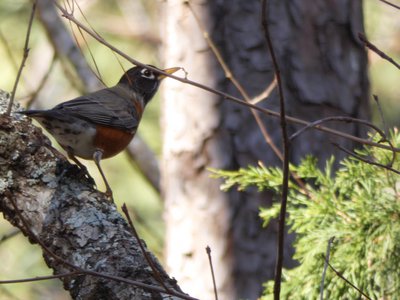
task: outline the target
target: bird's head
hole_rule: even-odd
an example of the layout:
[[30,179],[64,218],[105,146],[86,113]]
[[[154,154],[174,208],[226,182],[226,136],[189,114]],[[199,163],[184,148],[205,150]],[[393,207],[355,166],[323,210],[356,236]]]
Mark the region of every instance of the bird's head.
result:
[[[125,84],[129,86],[135,93],[140,94],[143,98],[145,103],[149,102],[156,92],[162,79],[168,76],[157,72],[145,67],[137,66],[128,70],[120,79],[119,84]],[[172,74],[181,68],[175,67],[176,68],[171,68],[160,70],[168,74]],[[150,67],[158,69],[156,67],[149,65]]]

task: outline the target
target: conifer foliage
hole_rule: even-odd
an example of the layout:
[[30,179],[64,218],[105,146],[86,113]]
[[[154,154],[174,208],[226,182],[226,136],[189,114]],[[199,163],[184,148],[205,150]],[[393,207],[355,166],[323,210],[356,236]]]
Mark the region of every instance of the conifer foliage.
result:
[[[316,299],[320,297],[322,283],[324,299],[360,299],[360,292],[343,279],[344,277],[371,299],[396,299],[400,293],[400,194],[400,175],[383,167],[370,164],[353,157],[345,158],[337,171],[332,171],[333,158],[327,162],[323,172],[318,168],[316,159],[307,156],[298,166],[291,165],[291,170],[306,183],[306,189],[302,189],[293,181],[289,183],[290,187],[287,221],[291,231],[296,232],[295,253],[294,258],[299,262],[299,266],[290,270],[284,270],[281,295],[282,299]],[[266,167],[260,164],[236,171],[227,171],[213,170],[215,176],[225,179],[222,188],[226,190],[235,186],[241,191],[255,185],[259,190],[270,190],[279,195],[282,179],[282,171],[275,167]],[[356,152],[361,158],[388,166],[394,155],[389,150],[366,146]],[[260,207],[260,216],[267,226],[272,218],[277,217],[280,205],[278,202],[271,207]],[[326,271],[326,278],[322,280],[328,241],[334,237],[330,252],[329,264],[343,276],[339,276],[329,267]],[[264,300],[272,298],[273,281],[265,283]],[[400,147],[400,136],[398,131],[394,129],[390,139],[394,147]],[[391,169],[400,170],[400,160],[395,157]]]

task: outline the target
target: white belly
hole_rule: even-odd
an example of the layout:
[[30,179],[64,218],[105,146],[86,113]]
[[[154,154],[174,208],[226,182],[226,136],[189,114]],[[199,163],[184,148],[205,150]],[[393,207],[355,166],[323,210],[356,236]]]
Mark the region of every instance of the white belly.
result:
[[96,129],[94,126],[83,120],[75,119],[74,122],[67,123],[52,119],[51,126],[46,120],[37,117],[36,119],[41,123],[44,127],[57,141],[67,152],[69,154],[80,157],[84,159],[93,159],[93,154],[96,150],[93,143],[96,133]]

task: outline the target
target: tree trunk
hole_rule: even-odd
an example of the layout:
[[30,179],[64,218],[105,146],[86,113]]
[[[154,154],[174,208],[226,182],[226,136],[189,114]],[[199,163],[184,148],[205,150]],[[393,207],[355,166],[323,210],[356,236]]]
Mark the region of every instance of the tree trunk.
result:
[[[264,229],[258,216],[258,207],[272,204],[273,195],[250,190],[243,192],[231,191],[225,194],[219,190],[220,181],[211,178],[207,168],[236,169],[261,161],[267,165],[280,165],[280,161],[266,143],[250,111],[246,108],[194,87],[170,80],[164,84],[163,117],[162,124],[164,141],[162,175],[166,209],[165,216],[167,227],[166,246],[167,266],[173,276],[179,279],[181,286],[204,299],[213,299],[212,279],[205,250],[206,245],[211,246],[219,299],[256,299],[262,293],[262,283],[273,277],[276,251],[276,223]],[[304,1],[274,0],[269,3],[268,20],[283,79],[288,115],[312,121],[328,116],[337,115],[364,118],[368,117],[368,81],[366,72],[367,56],[356,37],[363,29],[361,1]],[[189,1],[200,17],[212,39],[216,42],[233,74],[252,97],[261,93],[273,79],[274,73],[261,25],[261,4],[259,0],[233,1]],[[188,6],[181,0],[168,0],[163,8],[164,15],[163,28],[165,66],[184,66],[189,78],[233,95],[241,97],[229,80],[224,75],[202,34]],[[293,142],[291,156],[294,163],[309,153],[318,157],[322,164],[332,154],[344,156],[329,143],[330,136],[310,129]],[[279,121],[262,115],[264,125],[277,145],[281,144]],[[330,127],[357,135],[362,131],[357,124],[335,123]],[[258,105],[280,111],[276,90],[270,98]],[[289,236],[286,241],[286,266],[292,266],[290,240]],[[340,139],[334,141],[348,148],[354,147],[352,142]],[[291,125],[289,129],[291,134],[300,127]]]

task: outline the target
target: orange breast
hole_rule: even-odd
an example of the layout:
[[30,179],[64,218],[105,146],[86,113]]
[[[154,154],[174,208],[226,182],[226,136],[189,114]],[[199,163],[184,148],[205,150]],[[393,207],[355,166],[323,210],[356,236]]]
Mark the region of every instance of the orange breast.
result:
[[94,144],[96,148],[103,150],[103,158],[108,158],[113,156],[125,149],[132,139],[134,135],[134,133],[127,132],[122,130],[104,126],[96,125],[96,133],[94,141]]

